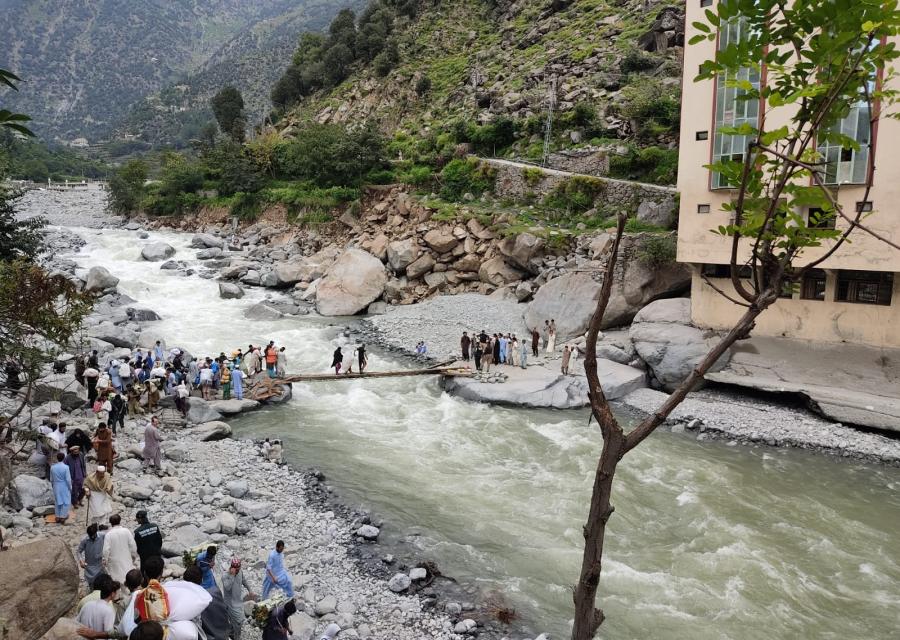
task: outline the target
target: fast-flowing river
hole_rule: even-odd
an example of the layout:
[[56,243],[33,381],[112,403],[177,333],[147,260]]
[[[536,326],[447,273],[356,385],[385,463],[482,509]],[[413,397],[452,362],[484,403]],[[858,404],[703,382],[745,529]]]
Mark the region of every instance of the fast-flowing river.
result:
[[[601,636],[618,639],[890,638],[900,627],[900,472],[792,450],[740,447],[718,442],[698,442],[688,435],[659,432],[620,465],[600,593],[607,619]],[[233,423],[239,435],[283,437],[289,462],[322,469],[347,503],[368,505],[386,520],[386,535],[395,537],[417,531],[411,540],[447,574],[504,593],[532,627],[565,637],[571,620],[571,591],[580,566],[581,534],[600,437],[583,412],[516,410],[468,403],[441,393],[436,379],[398,379],[295,384],[293,400],[286,405],[250,414]],[[254,289],[242,300],[220,300],[215,281],[164,271],[138,257],[143,242],[134,233],[116,229],[76,229],[89,243],[76,259],[83,266],[103,265],[121,279],[118,289],[157,311],[165,319],[144,329],[202,356],[272,339],[287,347],[290,371],[324,370],[329,365],[337,330],[320,317],[251,322],[242,311],[266,295]],[[177,248],[176,259],[195,260],[186,235],[152,233]],[[374,352],[371,369],[402,366]],[[64,203],[48,212],[66,213]]]

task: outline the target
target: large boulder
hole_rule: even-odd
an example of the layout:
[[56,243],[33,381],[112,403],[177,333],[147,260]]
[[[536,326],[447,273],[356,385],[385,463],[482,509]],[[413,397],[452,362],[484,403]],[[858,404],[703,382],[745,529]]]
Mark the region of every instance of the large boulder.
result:
[[220,282],[218,286],[220,299],[241,299],[245,294],[244,289],[235,283]]
[[205,249],[212,248],[224,249],[225,245],[225,241],[209,234],[199,233],[193,236],[191,242],[191,246],[195,248]]
[[244,317],[253,320],[276,320],[285,317],[285,314],[277,309],[273,304],[264,301],[255,304],[244,310]]
[[73,554],[63,537],[50,537],[35,542],[19,546],[4,552],[0,565],[0,628],[4,633],[3,638],[27,640],[39,638],[49,631],[57,621],[75,605],[79,597],[79,570]]
[[387,272],[379,259],[362,250],[351,248],[344,252],[330,268],[317,287],[317,295],[316,306],[319,314],[327,316],[353,315],[363,310],[382,295],[387,279]]
[[36,405],[51,401],[58,401],[62,410],[71,411],[81,407],[87,402],[87,389],[79,383],[71,372],[62,374],[50,374],[37,381],[32,389],[31,402]]
[[105,267],[99,266],[95,266],[90,269],[86,277],[85,287],[85,291],[94,292],[100,292],[115,288],[119,282],[119,278],[112,275]]
[[670,201],[665,201],[660,203],[648,200],[640,203],[637,209],[636,217],[639,221],[666,229],[672,228],[677,219],[674,202]]
[[518,281],[522,279],[523,273],[507,264],[502,257],[495,257],[482,263],[478,272],[480,281],[499,287],[512,282]]
[[221,420],[222,416],[216,411],[203,399],[195,397],[188,398],[189,408],[187,418],[188,422],[194,424],[201,424]]
[[528,232],[524,232],[514,236],[510,236],[501,241],[498,248],[509,263],[519,268],[536,274],[537,272],[532,263],[533,259],[538,257],[543,253],[544,245],[544,240]]
[[143,322],[158,321],[162,319],[154,310],[142,307],[127,307],[126,312],[127,317],[130,321],[137,322]]
[[596,307],[596,303],[602,286],[586,273],[568,273],[549,281],[540,287],[528,307],[525,317],[526,324],[530,329],[537,328],[542,331],[546,321],[555,320],[557,331],[557,344],[564,342],[584,334]]
[[54,504],[54,498],[51,485],[47,480],[26,474],[21,474],[12,479],[8,493],[8,502],[15,510],[28,509]]
[[659,265],[651,265],[642,257],[643,247],[653,236],[643,235],[631,238],[625,249],[625,254],[616,266],[612,291],[603,321],[602,328],[626,325],[630,322],[637,312],[652,301],[662,298],[670,298],[683,294],[690,289],[691,273],[686,265],[674,261]]
[[425,253],[418,258],[406,267],[406,273],[409,279],[414,279],[420,277],[430,272],[435,266],[436,262],[430,253]]
[[[671,391],[687,377],[695,366],[717,342],[717,338],[691,325],[691,301],[685,297],[652,302],[637,313],[629,330],[630,337],[638,354],[649,366],[658,382],[666,389]],[[726,352],[710,371],[718,371],[727,365],[730,355]]]
[[191,434],[203,441],[212,441],[229,438],[232,434],[231,426],[226,423],[215,419],[214,421],[206,422],[190,430]]
[[453,249],[459,244],[459,240],[453,234],[452,229],[447,228],[431,229],[425,234],[424,239],[427,245],[437,253],[445,253]]
[[406,268],[415,261],[419,254],[419,248],[414,238],[410,238],[403,240],[398,240],[391,242],[387,245],[387,259],[389,267],[396,273],[401,273],[405,272]]
[[214,410],[224,415],[232,415],[258,408],[260,403],[251,399],[244,399],[240,400],[234,398],[227,400],[217,400],[209,402],[208,406]]
[[208,541],[208,537],[198,526],[191,524],[185,524],[173,530],[165,537],[162,549],[162,555],[165,557],[179,557],[187,550],[193,547],[203,544]]
[[141,256],[145,261],[156,262],[166,260],[175,254],[175,248],[165,243],[160,242],[156,242],[144,246],[141,252]]
[[99,324],[89,328],[87,332],[88,336],[111,344],[116,347],[125,348],[132,348],[138,343],[139,335],[136,331],[126,326],[116,325],[107,322],[103,322]]
[[200,260],[209,260],[218,259],[223,257],[223,250],[219,248],[211,248],[198,251],[196,257]]

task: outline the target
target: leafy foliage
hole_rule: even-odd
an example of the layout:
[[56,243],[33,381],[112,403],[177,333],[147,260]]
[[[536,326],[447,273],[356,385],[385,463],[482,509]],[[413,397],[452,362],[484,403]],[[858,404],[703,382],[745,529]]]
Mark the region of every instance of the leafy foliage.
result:
[[676,256],[677,242],[675,236],[670,234],[650,235],[642,239],[638,254],[639,260],[653,269],[658,269],[675,262]]
[[45,182],[49,179],[56,181],[87,178],[94,179],[104,177],[109,171],[109,167],[100,162],[87,159],[70,149],[46,144],[36,139],[24,139],[10,131],[0,129],[0,156],[5,156],[8,161],[8,174],[10,178],[31,180],[37,182]]
[[8,189],[0,181],[0,262],[8,262],[21,259],[32,260],[41,252],[43,245],[43,228],[46,224],[44,219],[37,217],[24,220],[17,219],[15,211],[15,203],[21,196],[20,192]]
[[310,124],[297,133],[296,138],[282,143],[276,148],[276,171],[278,178],[310,182],[321,187],[336,186],[357,186],[363,182],[365,176],[374,169],[381,168],[384,164],[385,143],[380,133],[372,127],[365,127],[353,130],[337,125]]
[[628,144],[626,153],[622,155],[617,154],[610,156],[610,176],[616,178],[641,181],[655,184],[668,185],[675,184],[677,178],[678,158],[678,150],[656,146],[640,147]]
[[444,167],[440,175],[441,189],[441,195],[444,199],[459,201],[467,193],[477,197],[493,188],[495,177],[495,171],[490,167],[474,158],[452,160]]
[[108,188],[108,207],[111,212],[121,215],[127,215],[140,210],[145,193],[145,183],[147,179],[148,171],[147,165],[142,160],[131,160],[116,171],[110,178]]
[[680,120],[680,104],[677,94],[673,94],[673,90],[657,80],[646,79],[642,83],[624,87],[621,93],[624,101],[620,108],[621,115],[634,123],[636,137],[642,140],[652,140],[663,134],[673,134],[677,132]]
[[246,127],[246,117],[244,111],[244,102],[241,93],[233,85],[226,85],[211,99],[211,108],[221,131],[232,138],[236,142],[244,142]]
[[545,207],[573,213],[582,213],[592,208],[597,198],[605,192],[605,184],[600,179],[580,176],[576,176],[567,179],[558,184],[552,192],[546,196],[543,203]]

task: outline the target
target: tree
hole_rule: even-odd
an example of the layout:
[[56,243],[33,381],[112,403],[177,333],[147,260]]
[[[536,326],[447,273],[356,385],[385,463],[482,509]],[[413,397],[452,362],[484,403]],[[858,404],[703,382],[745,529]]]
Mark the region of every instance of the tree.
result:
[[340,186],[358,186],[369,172],[384,166],[385,143],[382,137],[372,125],[350,131],[341,125],[325,124],[310,124],[297,133],[296,139],[281,144],[276,150],[278,175],[286,179],[310,181],[321,187]]
[[108,187],[108,195],[107,206],[111,212],[121,215],[129,215],[140,210],[145,192],[145,184],[148,172],[147,166],[143,161],[135,159],[129,161],[115,172],[110,179]]
[[70,346],[93,302],[92,296],[79,291],[77,285],[62,274],[51,275],[34,263],[23,259],[0,261],[0,361],[6,364],[5,372],[16,371],[20,382],[26,389],[19,407],[8,419],[14,418],[26,406],[31,387],[58,353]]
[[211,99],[211,106],[215,117],[221,131],[237,142],[243,142],[245,136],[246,120],[244,112],[244,101],[239,90],[231,85],[226,85]]
[[21,192],[5,188],[0,181],[0,261],[5,262],[21,259],[34,260],[43,249],[43,229],[46,223],[43,218],[37,217],[24,220],[17,219],[14,204],[21,196]]
[[[743,314],[659,408],[626,433],[610,409],[598,378],[596,345],[614,279],[605,277],[587,335],[585,362],[592,416],[599,424],[603,444],[595,474],[588,520],[583,530],[585,544],[579,580],[574,591],[575,614],[572,640],[592,639],[606,616],[595,604],[601,571],[606,525],[614,511],[611,501],[617,464],[658,427],[734,343],[749,336],[759,315],[775,302],[785,288],[798,286],[805,274],[832,256],[854,232],[870,233],[897,251],[900,246],[863,225],[863,208],[847,213],[824,182],[826,166],[815,147],[825,139],[852,151],[861,148],[857,142],[841,134],[839,124],[861,100],[869,106],[871,128],[896,98],[895,91],[874,80],[899,56],[891,39],[900,34],[900,19],[895,2],[861,2],[845,0],[722,0],[706,13],[706,21],[692,25],[701,33],[691,41],[715,40],[717,31],[740,21],[742,37],[720,48],[715,59],[704,62],[696,79],[715,79],[739,90],[744,100],[763,100],[773,108],[785,106],[790,123],[770,131],[747,124],[718,131],[747,141],[743,158],[715,163],[708,167],[736,189],[735,199],[723,208],[734,216],[734,222],[713,231],[731,242],[730,268],[734,295],[708,284],[744,310]],[[806,222],[796,211],[802,207],[821,207],[825,216],[842,220],[839,229],[828,229]],[[614,271],[626,219],[620,215],[606,272]],[[748,82],[741,70],[760,69],[764,64],[768,79],[763,87]],[[866,196],[874,178],[874,159],[870,152]],[[741,279],[742,267],[749,269],[750,279]]]

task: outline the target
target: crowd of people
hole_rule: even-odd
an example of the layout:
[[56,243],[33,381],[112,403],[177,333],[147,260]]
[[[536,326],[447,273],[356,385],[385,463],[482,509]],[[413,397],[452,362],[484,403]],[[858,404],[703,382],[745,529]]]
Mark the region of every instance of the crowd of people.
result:
[[[211,544],[203,547],[195,554],[185,554],[185,569],[181,578],[162,582],[165,563],[162,557],[163,533],[158,525],[150,521],[145,510],[136,513],[137,526],[133,531],[124,527],[118,514],[109,515],[108,524],[91,523],[78,546],[76,556],[90,591],[79,603],[76,610],[79,636],[86,638],[128,638],[132,640],[178,640],[201,637],[211,640],[241,640],[246,617],[244,606],[245,600],[259,600],[243,570],[242,558],[233,557],[224,562],[220,560],[218,546]],[[282,594],[276,604],[266,611],[266,617],[261,622],[263,640],[283,640],[290,635],[289,617],[297,610],[291,576],[284,563],[285,542],[279,539],[268,556],[260,595],[265,602],[276,590]],[[340,629],[335,625],[328,625],[322,638],[332,640]]]
[[[519,337],[513,333],[498,333],[488,334],[485,330],[471,335],[465,330],[462,335],[460,341],[462,360],[467,361],[474,360],[476,370],[490,372],[492,366],[502,365],[527,368],[529,352],[534,357],[538,357],[542,350],[548,354],[554,353],[556,348],[556,319],[546,320],[542,329],[534,328],[529,336]],[[563,373],[567,374],[572,351],[567,346],[563,353]]]

